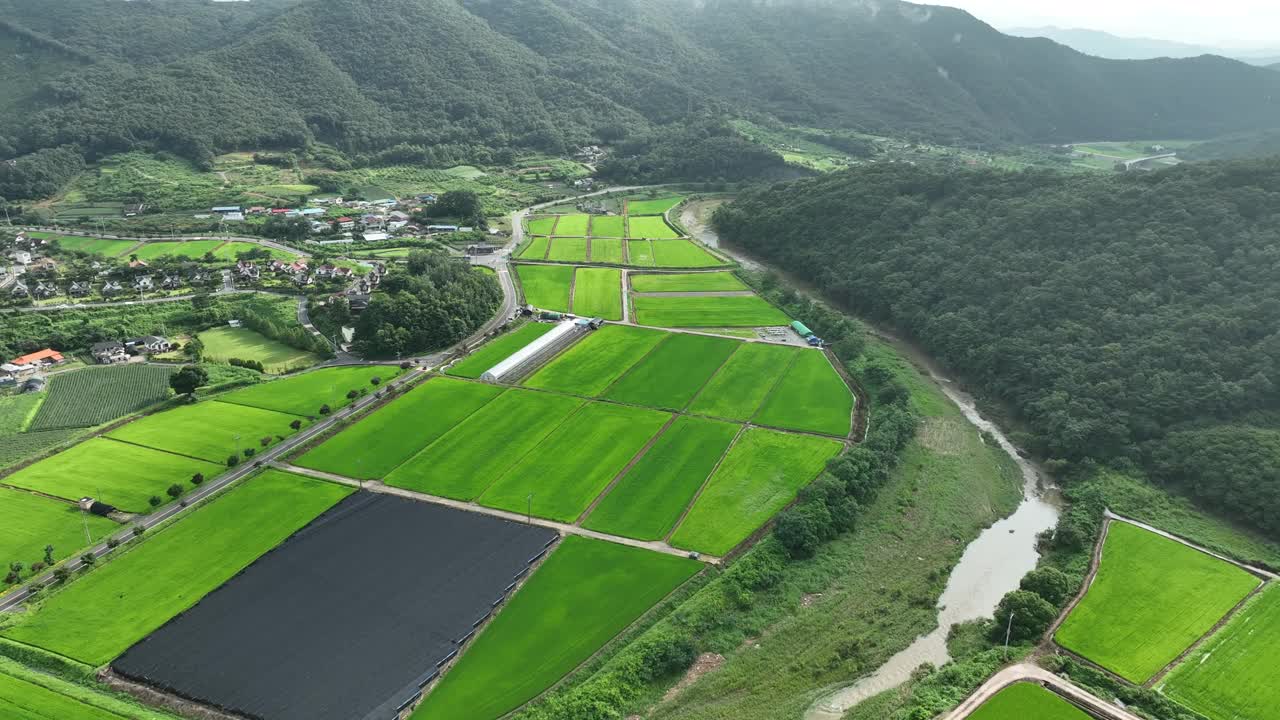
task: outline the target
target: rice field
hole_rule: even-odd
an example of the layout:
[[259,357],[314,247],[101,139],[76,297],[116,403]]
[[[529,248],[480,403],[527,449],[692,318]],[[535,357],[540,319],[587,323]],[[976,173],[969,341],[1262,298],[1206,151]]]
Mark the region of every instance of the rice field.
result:
[[675,410],[683,410],[701,389],[737,349],[741,343],[729,339],[697,335],[672,333],[607,390],[604,397],[621,402]]
[[526,380],[524,384],[528,387],[572,393],[592,397],[597,396],[666,337],[667,333],[622,325],[605,325],[571,347]]
[[536,447],[563,421],[581,406],[584,401],[560,395],[511,390],[486,404],[386,476],[386,484],[431,494],[464,500],[473,500],[527,453]]
[[854,398],[848,387],[822,351],[802,350],[795,360],[781,377],[753,419],[755,424],[821,433],[843,437],[851,432]]
[[590,261],[594,263],[623,264],[623,239],[609,239],[591,238],[590,243]]
[[[130,712],[123,701],[51,676],[42,676],[40,683],[10,675],[0,665],[0,716],[8,720],[127,720],[133,718],[167,718],[172,716],[137,709],[140,714],[121,714],[115,711]],[[89,702],[91,695],[96,702]]]
[[591,237],[616,238],[626,238],[625,219],[623,216],[612,216],[596,215],[592,217],[590,228]]
[[528,322],[515,329],[489,341],[445,370],[448,375],[470,378],[478,378],[486,371],[552,329],[555,325],[548,323]]
[[787,315],[758,296],[679,296],[673,297],[633,295],[631,299],[638,324],[660,327],[701,328],[720,327],[758,327],[787,325],[791,320]]
[[565,312],[569,311],[571,286],[573,281],[574,267],[565,266],[517,265],[516,270],[523,292],[525,302],[541,309]]
[[73,501],[89,496],[130,512],[146,512],[150,510],[149,498],[158,496],[167,500],[166,489],[176,483],[189,488],[188,481],[196,472],[211,477],[221,472],[225,466],[100,437],[90,439],[24,468],[5,478],[5,484]]
[[296,432],[289,426],[296,420],[308,425],[306,420],[295,415],[218,401],[206,401],[183,406],[137,420],[109,432],[107,438],[221,464],[234,454],[242,454],[245,449],[252,448],[256,453]]
[[1280,586],[1273,582],[1271,586],[1260,593],[1224,627],[1169,675],[1163,682],[1162,690],[1167,696],[1213,720],[1235,720],[1240,717],[1255,720],[1280,720],[1280,685],[1276,681],[1276,668],[1280,668]]
[[602,647],[668,594],[699,572],[701,565],[694,561],[571,535],[563,542],[463,653],[456,665],[449,671],[413,714],[410,720],[495,720],[540,694]]
[[36,612],[26,613],[12,626],[0,632],[4,637],[39,647],[96,667],[108,662],[191,605],[353,491],[347,487],[268,470],[215,499],[180,522],[145,537],[137,547],[119,555],[45,599]]
[[587,258],[587,246],[588,240],[584,238],[555,237],[551,240],[551,244],[546,259],[550,261],[565,262],[585,262]]
[[712,255],[700,246],[689,240],[677,239],[675,240],[653,240],[652,245],[654,253],[655,265],[659,267],[682,268],[695,268],[723,266],[724,262]]
[[517,256],[520,259],[537,260],[541,260],[545,259],[548,251],[550,240],[548,237],[534,237]]
[[654,267],[655,265],[652,243],[648,240],[643,240],[629,239],[627,242],[628,264],[632,266],[647,267]]
[[1002,690],[969,715],[968,720],[1092,720],[1090,716],[1051,691],[1031,682],[1018,682]]
[[1097,575],[1087,594],[1059,628],[1054,639],[1062,646],[1081,655],[1138,685],[1153,676],[1202,636],[1259,584],[1257,579],[1241,569],[1172,540],[1123,522],[1112,522],[1109,529]]
[[671,418],[669,414],[651,410],[601,403],[589,403],[567,419],[481,495],[479,501],[482,505],[517,512],[530,511],[533,515],[563,522],[574,522],[593,501]]
[[119,528],[115,522],[98,516],[82,513],[77,506],[19,490],[0,488],[0,565],[7,572],[11,562],[21,562],[28,567],[34,562],[43,561],[45,545],[53,545],[55,561],[66,558],[87,545],[85,527],[87,521],[90,539],[100,539]]
[[700,292],[746,291],[750,289],[732,272],[719,272],[643,274],[630,274],[629,278],[632,291],[640,293]]
[[148,261],[167,256],[185,259],[198,259],[213,251],[224,243],[219,240],[195,240],[191,241],[171,242],[149,242],[132,251],[129,256],[136,255],[138,259]]
[[662,215],[685,199],[681,196],[670,196],[661,198],[640,200],[632,199],[626,201],[626,213],[633,216],[648,215]]
[[671,544],[680,548],[716,555],[726,554],[793,500],[798,492],[821,472],[827,460],[842,450],[841,442],[808,436],[781,433],[760,428],[749,428],[743,432],[707,483],[703,491],[671,538]]
[[666,223],[662,216],[640,216],[628,215],[627,220],[627,237],[632,238],[663,239],[675,239],[679,237],[678,233]]
[[127,364],[114,366],[92,367],[72,372],[60,373],[50,378],[46,397],[29,428],[33,430],[46,430],[73,427],[89,427],[108,422],[161,402],[170,396],[169,379],[177,368],[167,366]]
[[497,386],[459,381],[447,378],[433,378],[399,397],[386,406],[339,433],[294,461],[299,466],[365,480],[381,479],[471,415],[503,393],[504,389]]
[[532,217],[528,219],[526,225],[528,230],[531,235],[544,235],[548,236],[552,234],[559,216],[548,216]]
[[[399,368],[388,366],[346,366],[319,369],[260,384],[219,396],[217,401],[302,416],[318,417],[320,406],[326,405],[335,410],[354,402],[346,396],[353,390],[364,393],[375,392],[384,383],[394,379],[400,374]],[[380,381],[376,386],[371,382],[373,378]]]
[[65,236],[53,238],[62,250],[87,253],[107,257],[114,257],[122,254],[134,246],[139,245],[137,241]]
[[553,234],[557,237],[587,237],[591,216],[586,214],[578,214],[569,214],[559,216],[559,220],[555,227]]
[[720,370],[707,384],[690,406],[690,412],[742,422],[749,420],[766,398],[786,369],[802,350],[785,346],[756,343],[745,343],[740,345]]
[[42,403],[45,399],[45,395],[38,393],[26,393],[18,395],[0,395],[0,437],[5,437],[25,431],[36,416]]
[[642,540],[659,540],[669,533],[740,430],[739,425],[688,416],[678,417],[654,445],[604,498],[582,524],[589,529]]
[[617,269],[605,268],[577,268],[574,288],[572,309],[575,314],[586,317],[600,317],[606,320],[622,320],[622,304],[621,271]]
[[225,261],[236,261],[239,254],[255,251],[266,251],[271,258],[290,262],[297,259],[297,254],[255,243],[236,241],[232,241],[222,245],[213,251],[216,258]]
[[320,360],[315,354],[286,345],[247,328],[218,327],[198,333],[198,337],[204,345],[204,359],[217,362],[225,362],[233,358],[260,361],[269,373],[281,373],[311,366]]

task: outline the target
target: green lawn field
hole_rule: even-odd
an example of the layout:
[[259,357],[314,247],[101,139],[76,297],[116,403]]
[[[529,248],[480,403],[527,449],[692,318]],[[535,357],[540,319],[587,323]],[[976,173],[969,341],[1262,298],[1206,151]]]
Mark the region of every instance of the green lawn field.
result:
[[198,337],[204,345],[204,356],[207,360],[225,362],[233,358],[260,361],[269,372],[275,373],[308,367],[318,362],[319,358],[312,353],[292,347],[266,337],[247,328],[220,327],[198,333]]
[[746,291],[748,287],[730,271],[717,272],[685,273],[633,274],[629,276],[632,291],[642,293]]
[[572,262],[585,262],[587,258],[587,238],[573,238],[557,237],[552,239],[547,257],[548,261]]
[[366,480],[381,479],[475,412],[504,392],[502,387],[443,378],[433,378],[311,450],[294,462],[299,466]]
[[559,221],[556,225],[553,234],[557,237],[586,237],[591,216],[579,213],[580,214],[569,214],[559,216]]
[[518,512],[531,508],[534,515],[564,522],[574,522],[672,416],[653,410],[601,403],[590,403],[571,416],[480,496],[479,501],[483,505]]
[[615,238],[622,238],[626,237],[625,220],[624,216],[609,216],[597,215],[592,217],[590,228],[590,233],[592,237]]
[[1090,716],[1054,693],[1035,684],[1026,682],[1020,682],[1007,687],[988,700],[969,716],[968,720],[1092,720]]
[[[320,407],[326,404],[335,410],[353,402],[346,395],[352,390],[374,392],[384,383],[397,377],[401,371],[393,366],[346,366],[320,369],[256,385],[217,397],[219,401],[296,415],[318,417]],[[381,381],[377,387],[370,382],[376,377]]]
[[518,255],[519,259],[540,260],[545,259],[549,245],[550,239],[546,237],[537,237],[532,239]]
[[626,213],[633,216],[646,215],[661,215],[684,200],[683,196],[671,196],[663,198],[639,200],[634,199],[626,201]]
[[655,265],[652,244],[649,240],[640,240],[632,239],[627,241],[628,264],[633,266],[652,267]]
[[71,427],[89,427],[108,422],[158,403],[170,396],[169,380],[176,367],[168,366],[127,364],[113,366],[95,367],[54,375],[50,379],[46,398],[30,426],[30,430],[46,430]]
[[694,561],[581,537],[567,537],[465,651],[460,659],[412,716],[412,720],[494,720],[538,695],[580,664],[669,593],[697,573],[702,566]]
[[552,329],[554,325],[550,323],[529,322],[486,343],[461,360],[451,366],[445,373],[459,377],[478,378],[486,371]]
[[149,261],[165,256],[171,256],[186,259],[198,259],[222,245],[224,241],[214,240],[197,240],[181,242],[150,242],[132,251],[129,255],[136,255],[140,260]]
[[606,239],[592,238],[590,242],[590,261],[594,263],[617,264],[623,264],[623,246],[624,240],[618,239]]
[[727,553],[794,499],[798,491],[816,477],[827,461],[841,450],[842,443],[809,436],[793,435],[757,428],[747,429],[730,450],[671,539],[673,546],[716,555]]
[[139,244],[135,241],[64,236],[56,238],[59,247],[64,250],[81,252],[108,257],[114,257]]
[[528,230],[531,235],[551,235],[556,224],[558,216],[549,216],[533,217],[527,220],[527,226]]
[[684,268],[717,267],[726,264],[690,240],[680,239],[677,240],[653,240],[652,245],[654,251],[655,265],[659,267]]
[[741,343],[729,339],[689,334],[672,333],[606,391],[605,397],[622,402],[676,410],[684,409],[708,381],[737,349]]
[[659,540],[668,534],[722,456],[740,429],[738,425],[700,418],[685,416],[677,419],[646,454],[622,479],[589,515],[583,526],[594,530],[644,540]]
[[637,323],[660,327],[754,327],[787,325],[790,321],[789,316],[755,295],[722,297],[712,296],[683,297],[632,296]]
[[1258,585],[1258,579],[1238,568],[1169,539],[1122,522],[1111,523],[1098,572],[1090,590],[1057,631],[1055,639],[1061,645],[1137,684],[1147,681],[1217,623],[1227,612]]
[[606,320],[622,320],[622,308],[621,270],[609,268],[577,268],[573,299],[573,312],[577,315],[587,317],[600,317]]
[[0,488],[0,551],[0,566],[7,569],[12,562],[20,562],[28,567],[34,562],[43,561],[45,545],[53,545],[55,559],[61,560],[87,545],[84,524],[87,520],[90,537],[95,540],[103,538],[120,527],[114,522],[98,516],[82,513],[77,506],[19,490]]
[[[258,408],[215,401],[205,401],[147,416],[106,433],[109,438],[218,463],[224,463],[230,455],[251,447],[257,452],[294,433],[290,423],[301,421],[304,427],[308,421],[297,416]],[[262,438],[270,438],[265,446],[260,442]]]
[[0,716],[8,720],[127,720],[128,716],[84,703],[76,699],[41,686],[0,672]]
[[842,437],[847,436],[851,430],[854,396],[822,351],[807,350],[800,353],[774,388],[752,420],[755,424],[821,433]]
[[569,310],[571,284],[573,280],[574,268],[566,266],[518,265],[517,272],[523,291],[525,302],[541,309],[565,312]]
[[167,501],[166,488],[175,483],[190,489],[189,481],[194,474],[202,473],[207,479],[219,474],[225,466],[100,437],[93,438],[24,468],[5,478],[5,484],[75,501],[87,495],[130,512],[146,512],[150,510],[149,497],[159,496]]
[[743,343],[704,388],[690,406],[690,412],[744,422],[751,418],[789,366],[803,350],[784,346],[758,343]]
[[524,384],[534,388],[554,390],[594,397],[602,392],[668,335],[663,332],[621,325],[605,325],[571,347],[526,380]]
[[1163,692],[1180,703],[1214,720],[1235,720],[1240,717],[1255,720],[1280,720],[1280,685],[1276,681],[1276,669],[1280,667],[1280,586],[1273,582],[1270,587],[1251,600],[1249,604],[1223,628],[1169,675],[1164,682]]
[[679,237],[675,230],[670,227],[661,216],[633,216],[627,216],[627,225],[628,237],[633,238],[662,239],[674,239]]
[[140,544],[44,600],[37,609],[0,634],[96,666],[104,664],[196,602],[353,491],[348,487],[268,470],[214,500],[185,519],[144,538]]
[[265,251],[270,254],[270,259],[275,259],[292,262],[297,259],[297,254],[255,243],[234,241],[224,244],[213,251],[216,259],[235,262],[239,254],[247,253],[253,251]]
[[436,495],[465,500],[474,499],[527,453],[536,447],[582,404],[581,400],[565,396],[516,390],[507,392],[483,407],[400,466],[384,479],[387,484]]
[[45,396],[39,393],[26,393],[19,395],[0,395],[0,437],[4,437],[25,431],[36,415],[41,404],[45,400]]

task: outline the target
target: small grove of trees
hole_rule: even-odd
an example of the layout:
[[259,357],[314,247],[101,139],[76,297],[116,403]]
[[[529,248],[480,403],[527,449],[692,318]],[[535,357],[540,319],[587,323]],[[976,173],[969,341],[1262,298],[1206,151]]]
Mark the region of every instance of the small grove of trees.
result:
[[254,370],[260,373],[265,373],[266,371],[262,362],[250,359],[232,358],[228,360],[228,364],[238,367]]
[[197,366],[185,366],[169,378],[170,387],[178,394],[192,397],[198,388],[208,383],[208,373],[204,368]]

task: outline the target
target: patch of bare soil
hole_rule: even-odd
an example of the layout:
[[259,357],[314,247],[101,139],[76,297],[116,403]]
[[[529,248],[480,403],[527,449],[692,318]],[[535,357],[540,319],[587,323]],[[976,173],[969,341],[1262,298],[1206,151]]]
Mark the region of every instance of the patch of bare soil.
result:
[[928,418],[923,422],[918,435],[920,442],[927,448],[943,455],[955,455],[960,453],[965,443],[965,433],[974,432],[964,421],[950,418]]
[[702,653],[682,679],[668,690],[663,697],[663,702],[669,702],[704,675],[717,669],[725,663],[725,657],[717,653]]

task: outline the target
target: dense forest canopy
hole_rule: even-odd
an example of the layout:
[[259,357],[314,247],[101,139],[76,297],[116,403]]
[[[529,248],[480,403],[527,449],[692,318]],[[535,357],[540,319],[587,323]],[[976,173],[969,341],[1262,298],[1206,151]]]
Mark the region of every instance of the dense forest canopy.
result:
[[1033,449],[1067,467],[1086,468],[1096,462],[1140,464],[1155,476],[1280,536],[1280,440],[1280,325],[1280,160],[1190,165],[1150,174],[1075,176],[1044,171],[943,173],[902,165],[872,166],[749,192],[717,212],[716,225],[733,244],[813,281],[830,296],[860,313],[907,331],[984,393],[1010,404],[1029,425]]
[[[745,116],[819,127],[914,135],[952,143],[1004,143],[1140,137],[1208,137],[1280,125],[1280,74],[1212,56],[1185,60],[1111,61],[1089,57],[1045,40],[1006,37],[960,10],[900,3],[761,3],[737,0],[260,0],[251,3],[0,0],[0,64],[0,155],[10,157],[73,144],[90,158],[136,148],[166,149],[200,162],[219,152],[330,143],[353,157],[370,159],[395,146],[457,146],[480,158],[498,148],[532,148],[558,153],[584,143],[650,138],[683,131],[691,118]],[[705,154],[724,150],[704,143]]]

